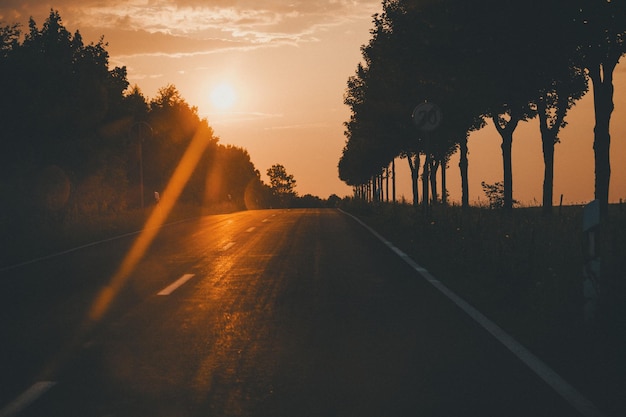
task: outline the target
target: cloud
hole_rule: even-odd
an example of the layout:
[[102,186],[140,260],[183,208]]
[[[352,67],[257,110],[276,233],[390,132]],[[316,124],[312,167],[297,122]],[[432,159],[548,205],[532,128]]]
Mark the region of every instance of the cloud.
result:
[[[146,54],[188,54],[207,53],[238,48],[256,48],[286,44],[295,45],[304,42],[314,42],[328,27],[340,24],[345,21],[370,16],[380,8],[380,0],[293,0],[288,2],[281,0],[112,0],[105,2],[98,0],[58,0],[55,6],[69,30],[80,29],[87,41],[96,40],[103,34],[111,47],[111,53],[115,55]],[[0,19],[5,23],[20,22],[25,24],[32,15],[40,28],[50,11],[50,7],[37,0],[3,0],[0,10]]]
[[[118,59],[133,56],[149,55],[179,57],[224,50],[244,48],[250,44],[242,40],[218,38],[192,38],[180,35],[172,35],[160,32],[149,32],[145,30],[118,29],[108,31],[104,38],[105,42],[109,44],[108,51]],[[91,40],[99,38],[105,32],[99,28],[88,28],[80,31],[85,38]]]
[[263,130],[291,130],[310,129],[314,129],[327,128],[329,125],[325,122],[319,122],[317,123],[313,123],[297,124],[277,126],[267,127]]
[[207,118],[212,126],[233,125],[239,124],[243,122],[260,121],[272,119],[280,119],[285,117],[285,115],[281,113],[250,112],[249,112],[212,112],[202,116]]

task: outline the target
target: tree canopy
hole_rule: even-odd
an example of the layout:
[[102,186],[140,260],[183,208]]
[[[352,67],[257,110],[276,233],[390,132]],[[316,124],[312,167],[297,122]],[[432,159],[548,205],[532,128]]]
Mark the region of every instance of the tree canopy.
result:
[[[362,47],[363,61],[348,80],[344,101],[351,109],[350,119],[345,123],[346,145],[338,165],[340,178],[349,185],[358,186],[380,174],[394,157],[406,156],[413,171],[423,154],[425,175],[436,160],[442,168],[452,152],[460,148],[464,206],[469,204],[467,185],[467,135],[490,120],[502,138],[504,209],[512,208],[513,186],[511,158],[514,131],[520,122],[539,116],[545,164],[544,181],[544,206],[548,212],[552,204],[552,185],[554,149],[560,129],[565,126],[567,112],[587,91],[587,73],[594,84],[596,103],[596,198],[608,204],[608,125],[612,108],[612,71],[624,51],[624,36],[626,29],[624,2],[601,0],[580,0],[565,3],[557,0],[518,2],[510,0],[483,0],[479,2],[456,0],[384,0],[382,13],[374,15],[370,42]],[[444,121],[436,131],[426,134],[412,127],[410,115],[414,107],[425,101],[436,103],[444,113]]]
[[82,213],[101,213],[139,207],[145,201],[154,204],[153,194],[164,190],[185,151],[194,138],[204,142],[204,151],[180,198],[194,204],[218,204],[225,201],[243,209],[248,202],[264,204],[263,199],[250,196],[251,190],[263,190],[262,180],[245,149],[222,145],[207,120],[200,117],[196,108],[188,104],[173,84],[161,88],[153,99],[147,99],[137,86],[129,86],[125,67],[110,68],[107,47],[103,37],[94,43],[85,43],[79,31],[72,34],[66,29],[58,12],[53,10],[40,28],[32,18],[25,34],[19,25],[0,25],[0,122],[0,193],[10,197],[0,210],[0,219],[32,219],[42,216],[66,217]]

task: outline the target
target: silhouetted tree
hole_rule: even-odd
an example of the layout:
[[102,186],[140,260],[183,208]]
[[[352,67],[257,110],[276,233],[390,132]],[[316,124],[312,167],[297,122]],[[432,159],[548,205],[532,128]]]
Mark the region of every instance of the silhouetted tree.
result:
[[274,164],[266,172],[270,180],[270,189],[272,190],[273,194],[283,206],[288,205],[298,196],[295,190],[296,182],[292,174],[288,174],[284,166],[280,164]]
[[[21,34],[20,25],[18,24],[8,25],[0,26],[0,56],[3,60],[7,59],[10,54],[15,51],[19,44],[19,39]],[[4,61],[0,61],[4,66],[5,62]]]
[[[369,166],[374,172],[387,166],[394,157],[400,155],[407,157],[413,180],[413,200],[416,205],[418,200],[417,183],[421,155],[425,156],[424,168],[422,175],[425,179],[423,194],[428,195],[428,181],[436,179],[428,172],[442,162],[442,155],[449,155],[457,149],[457,142],[466,138],[468,131],[482,126],[481,112],[465,91],[474,92],[475,88],[468,82],[471,78],[457,69],[462,50],[450,46],[458,46],[460,33],[449,25],[449,7],[441,7],[440,1],[419,3],[401,0],[385,0],[383,4],[383,13],[374,16],[372,38],[368,44],[362,47],[364,64],[358,66],[356,75],[349,79],[345,103],[352,108],[351,120],[347,124],[348,150],[355,140],[372,143],[367,147],[379,159],[375,161],[363,161],[362,165]],[[411,120],[410,116],[416,105],[425,101],[432,101],[442,107],[445,115],[445,125],[428,135],[417,131]],[[467,164],[466,160],[463,172],[466,178]],[[369,137],[368,141],[360,140],[360,136]],[[365,134],[359,135],[359,128],[363,129]],[[362,157],[368,153],[358,152]],[[428,197],[422,201],[428,203]]]
[[[17,25],[5,27],[2,31],[2,51],[0,55],[0,86],[3,93],[0,99],[0,141],[2,148],[2,164],[7,186],[16,188],[11,202],[24,211],[24,207],[42,207],[34,193],[41,193],[40,180],[51,170],[62,174],[71,185],[69,198],[63,207],[85,205],[98,209],[123,206],[118,194],[103,183],[123,178],[124,160],[115,155],[119,150],[119,129],[112,128],[117,122],[120,115],[116,112],[123,98],[122,94],[127,85],[125,68],[109,69],[108,55],[103,40],[86,45],[78,31],[73,35],[64,27],[59,13],[52,10],[40,30],[32,18],[21,43]],[[102,190],[103,198],[97,198],[97,190]]]
[[218,147],[208,170],[206,196],[211,202],[226,201],[232,203],[239,208],[257,208],[266,206],[266,198],[262,193],[262,186],[259,173],[251,162],[249,153],[243,148],[228,145]]
[[[109,57],[103,37],[96,43],[85,44],[79,30],[72,34],[64,27],[59,12],[52,10],[40,30],[32,18],[23,36],[18,25],[0,26],[0,116],[0,194],[13,196],[0,209],[0,221],[22,218],[31,223],[35,214],[111,212],[136,207],[140,196],[151,202],[154,191],[164,190],[185,151],[194,140],[205,141],[204,150],[180,198],[185,201],[198,204],[228,201],[236,208],[269,206],[269,188],[263,184],[245,149],[220,145],[208,121],[198,116],[197,108],[188,104],[172,84],[159,90],[155,98],[148,102],[137,85],[129,89],[125,67],[109,68]],[[211,188],[212,174],[218,172],[221,179],[218,187]],[[145,181],[144,197],[138,192],[141,176]]]
[[594,137],[595,185],[595,198],[599,200],[602,216],[608,215],[609,189],[611,169],[610,164],[610,122],[612,113],[614,109],[613,96],[614,92],[613,79],[613,72],[619,60],[626,52],[626,2],[622,1],[600,0],[574,0],[567,3],[567,8],[562,8],[561,13],[568,17],[573,24],[571,28],[570,39],[574,40],[577,48],[579,61],[587,71],[593,85],[593,91],[595,118]]

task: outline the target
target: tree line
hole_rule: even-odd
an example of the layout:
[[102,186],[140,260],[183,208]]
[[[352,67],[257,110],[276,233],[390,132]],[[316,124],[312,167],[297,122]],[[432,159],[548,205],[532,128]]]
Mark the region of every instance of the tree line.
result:
[[[41,217],[61,219],[80,214],[122,213],[126,210],[156,204],[193,137],[203,142],[203,152],[179,200],[199,205],[229,204],[236,208],[252,208],[278,206],[285,198],[285,189],[276,191],[264,184],[246,149],[221,144],[207,120],[199,116],[197,108],[188,104],[173,84],[161,88],[154,99],[147,99],[138,87],[129,85],[126,67],[109,68],[109,57],[103,37],[98,42],[86,43],[78,30],[72,34],[64,27],[59,12],[52,10],[40,29],[32,18],[25,33],[18,24],[0,26],[0,164],[0,191],[3,203],[0,212],[1,223],[10,223],[18,219],[29,221]],[[287,195],[295,197],[295,180],[291,179],[291,186],[286,189]]]
[[[351,110],[351,117],[345,124],[346,143],[338,165],[340,178],[362,195],[368,191],[375,196],[383,184],[383,178],[393,176],[395,157],[407,158],[412,174],[414,203],[418,205],[418,181],[420,167],[422,180],[422,201],[425,205],[437,200],[437,171],[442,173],[441,201],[446,202],[445,175],[449,158],[458,151],[462,190],[462,206],[469,206],[468,168],[468,137],[471,132],[483,128],[489,119],[501,137],[503,177],[503,207],[509,211],[513,206],[512,148],[514,131],[520,122],[539,117],[544,164],[543,209],[547,214],[552,211],[555,144],[559,143],[559,132],[567,123],[567,113],[592,85],[596,123],[594,131],[595,193],[604,215],[608,212],[610,172],[610,121],[613,110],[613,72],[620,58],[626,51],[626,2],[622,0],[544,0],[540,1],[486,0],[471,2],[460,0],[383,0],[381,13],[374,15],[370,42],[361,48],[363,60],[348,80],[344,100]],[[417,105],[425,102],[436,103],[443,115],[442,123],[432,132],[418,131],[410,116]]]

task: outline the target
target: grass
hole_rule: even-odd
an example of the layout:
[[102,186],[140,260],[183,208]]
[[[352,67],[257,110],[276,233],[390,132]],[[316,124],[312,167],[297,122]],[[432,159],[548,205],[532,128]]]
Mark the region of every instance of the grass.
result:
[[[2,246],[0,253],[0,268],[18,264],[22,262],[34,259],[93,242],[141,230],[148,217],[155,207],[151,206],[143,210],[138,208],[119,212],[79,214],[75,213],[66,213],[62,216],[42,215],[34,215],[30,213],[13,213],[9,215],[0,216],[0,242]],[[202,208],[196,205],[181,203],[177,203],[168,217],[167,222],[173,222],[202,215],[228,212],[236,210],[231,204],[224,204],[208,208]]]
[[551,216],[543,216],[540,208],[517,208],[508,214],[498,210],[435,206],[427,215],[419,208],[402,204],[386,204],[372,205],[350,201],[345,208],[383,235],[448,286],[563,374],[593,392],[596,400],[617,415],[626,415],[626,359],[626,252],[626,206],[612,206],[608,221],[598,235],[598,249],[602,255],[602,294],[594,319],[590,321],[584,318],[583,270],[588,239],[582,230],[583,207],[579,206],[564,207]]

